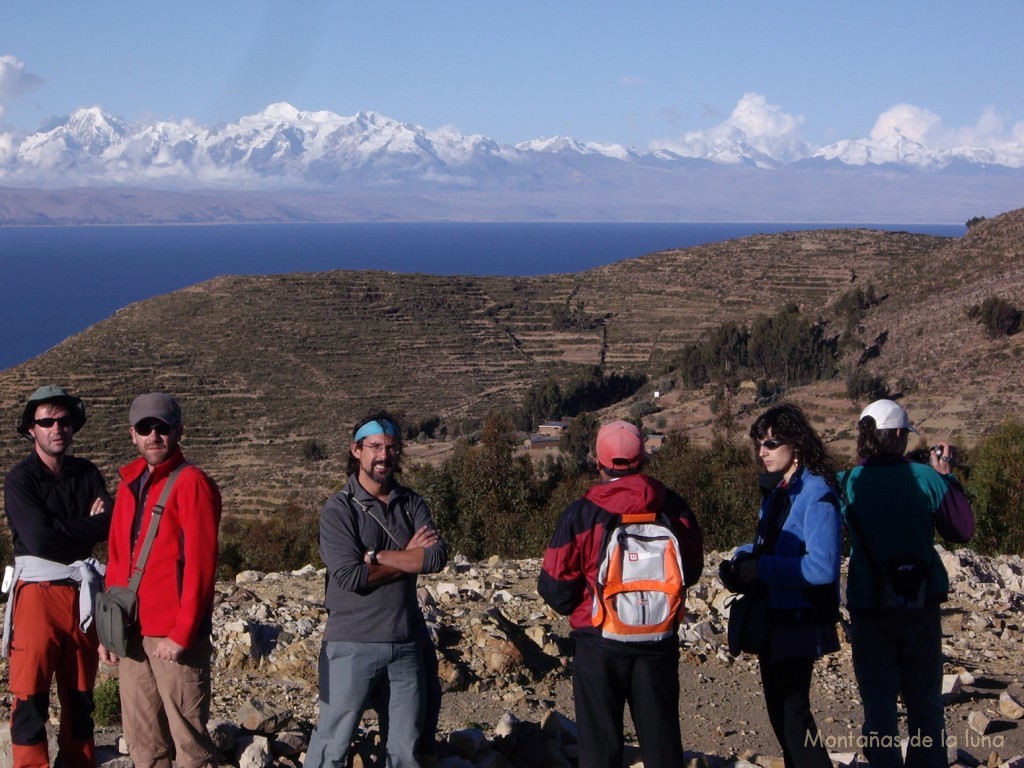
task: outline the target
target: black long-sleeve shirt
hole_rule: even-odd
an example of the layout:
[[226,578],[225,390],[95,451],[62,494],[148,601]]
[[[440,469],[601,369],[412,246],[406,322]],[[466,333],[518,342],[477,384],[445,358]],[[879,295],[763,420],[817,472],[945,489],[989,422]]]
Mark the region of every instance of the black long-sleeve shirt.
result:
[[[89,557],[95,544],[106,541],[110,526],[113,502],[100,472],[92,462],[72,456],[65,456],[59,478],[49,472],[35,451],[17,464],[7,475],[4,482],[5,510],[13,537],[14,556],[30,555],[66,564]],[[104,513],[89,515],[95,498],[103,499]]]

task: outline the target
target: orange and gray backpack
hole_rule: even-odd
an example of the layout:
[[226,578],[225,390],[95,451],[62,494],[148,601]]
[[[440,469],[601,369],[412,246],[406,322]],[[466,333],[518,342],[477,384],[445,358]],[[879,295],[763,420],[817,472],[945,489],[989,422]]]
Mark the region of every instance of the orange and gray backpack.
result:
[[680,543],[663,514],[656,512],[613,516],[604,534],[601,560],[597,574],[593,603],[592,624],[601,631],[603,637],[626,642],[647,642],[665,639],[674,635],[685,611],[683,565]]

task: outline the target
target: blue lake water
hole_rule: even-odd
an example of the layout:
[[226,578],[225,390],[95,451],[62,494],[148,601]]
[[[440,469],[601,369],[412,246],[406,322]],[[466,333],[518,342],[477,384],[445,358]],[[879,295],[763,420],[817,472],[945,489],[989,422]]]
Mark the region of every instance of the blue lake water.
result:
[[[804,224],[590,223],[348,223],[344,224],[93,227],[0,227],[0,370],[24,361],[108,316],[127,304],[226,274],[269,274],[347,269],[374,269],[409,273],[528,276],[579,271],[670,248],[680,248],[755,234],[824,227]],[[948,236],[962,236],[964,225],[854,225]]]

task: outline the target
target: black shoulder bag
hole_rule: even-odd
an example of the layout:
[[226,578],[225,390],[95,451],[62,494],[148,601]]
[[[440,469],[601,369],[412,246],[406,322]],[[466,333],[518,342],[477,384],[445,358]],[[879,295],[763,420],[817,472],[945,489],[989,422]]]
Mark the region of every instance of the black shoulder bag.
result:
[[[768,651],[771,632],[771,623],[765,589],[759,589],[752,592],[734,596],[728,605],[730,609],[727,627],[728,648],[731,655],[738,656],[743,652],[758,655]],[[780,495],[775,500],[755,532],[754,546],[750,556],[756,556],[773,550],[789,512],[787,500]],[[776,486],[773,490],[761,489],[770,494],[774,490],[784,491]]]

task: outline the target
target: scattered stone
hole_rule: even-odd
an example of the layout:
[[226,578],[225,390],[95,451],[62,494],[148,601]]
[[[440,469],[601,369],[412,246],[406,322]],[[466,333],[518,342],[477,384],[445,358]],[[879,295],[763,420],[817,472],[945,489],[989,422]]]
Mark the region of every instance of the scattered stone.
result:
[[845,752],[843,753],[829,753],[829,756],[833,763],[840,768],[853,768],[857,763],[858,753],[854,752]]
[[1000,694],[999,703],[999,710],[1001,715],[1010,720],[1020,720],[1024,715],[1024,703],[1019,699],[1008,692],[1004,692]]
[[469,728],[455,731],[449,735],[448,744],[451,749],[457,756],[468,759],[473,759],[481,749],[486,740],[485,734],[479,728]]
[[268,737],[257,734],[242,736],[236,746],[243,748],[237,760],[239,768],[269,768],[273,761]]
[[208,730],[215,747],[222,753],[228,753],[234,751],[237,736],[240,731],[239,727],[234,724],[223,721],[210,721],[208,724]]
[[251,732],[266,734],[271,734],[281,729],[281,727],[291,719],[292,713],[289,709],[272,705],[258,699],[251,699],[243,704],[236,716],[236,721],[245,729]]
[[499,721],[495,726],[494,732],[496,737],[501,738],[510,736],[513,732],[515,725],[520,722],[512,713],[507,712],[502,715]]
[[578,730],[575,722],[556,711],[550,710],[544,717],[541,722],[541,728],[544,734],[550,738],[555,738],[562,745],[576,744],[578,740]]
[[962,689],[962,682],[960,676],[956,674],[943,675],[942,684],[942,697],[944,702],[948,704],[957,699],[961,693]]
[[991,720],[981,711],[975,710],[970,713],[968,717],[968,724],[971,729],[980,735],[984,735],[989,731],[991,724]]
[[[472,562],[456,556],[442,573],[421,577],[417,594],[439,653],[439,674],[444,692],[472,691],[488,712],[506,710],[496,723],[483,722],[488,714],[462,713],[455,736],[444,725],[438,736],[441,752],[431,765],[441,768],[516,768],[535,765],[566,766],[576,760],[578,735],[573,720],[557,710],[570,672],[571,646],[565,618],[556,614],[533,592],[540,560]],[[218,583],[214,611],[214,711],[220,719],[209,726],[225,766],[240,761],[248,748],[247,768],[264,767],[267,752],[275,768],[299,766],[317,710],[317,662],[326,614],[323,604],[323,570],[309,566],[290,573],[246,572],[231,583]],[[1024,561],[1020,556],[984,557],[964,548],[951,552],[937,548],[950,573],[950,611],[943,611],[943,650],[949,659],[972,659],[979,669],[949,665],[943,678],[943,696],[958,709],[949,731],[966,747],[982,735],[993,741],[980,748],[982,754],[1014,742],[1024,709],[1018,686],[1000,695],[998,709],[967,713],[967,704],[1007,669],[1017,669],[1024,654],[1024,600],[1020,582]],[[689,676],[690,692],[699,692],[704,707],[687,713],[684,740],[699,728],[702,735],[725,734],[717,742],[768,749],[768,753],[716,754],[686,753],[686,768],[781,767],[782,760],[748,723],[727,710],[732,692],[716,696],[724,680],[749,672],[748,697],[761,697],[755,657],[730,658],[724,647],[729,594],[714,576],[721,555],[708,553],[704,577],[688,592],[686,621],[680,629],[681,674]],[[856,685],[849,671],[849,642],[815,665],[815,687],[828,699],[858,704]],[[375,711],[369,710],[354,743],[352,756],[355,766],[382,765],[383,757]],[[823,714],[818,721],[832,725],[830,732],[858,732],[860,720]],[[952,748],[949,762],[974,768],[979,761]],[[856,765],[854,754],[831,755],[838,768]],[[1018,757],[998,764],[1010,768],[1024,768],[1024,759]],[[7,753],[0,733],[0,768]],[[633,763],[641,759],[634,745],[628,752]],[[256,742],[256,735],[265,737],[266,750]],[[117,768],[109,758],[102,761],[106,768]],[[1004,720],[995,729],[989,717]],[[0,676],[6,672],[6,663],[0,660]],[[0,696],[0,711],[10,700]]]
[[290,730],[277,733],[270,744],[272,754],[276,756],[298,756],[304,752],[308,745],[309,739],[309,735],[301,730]]

